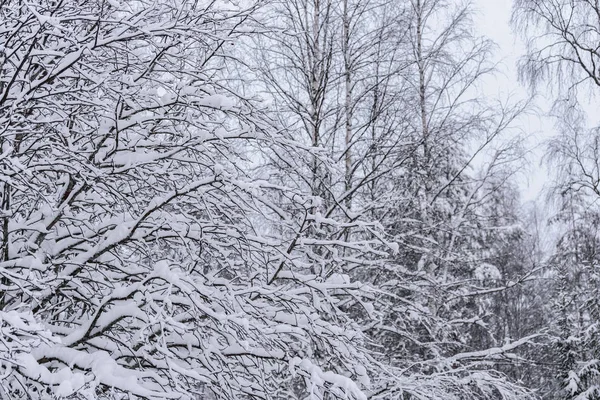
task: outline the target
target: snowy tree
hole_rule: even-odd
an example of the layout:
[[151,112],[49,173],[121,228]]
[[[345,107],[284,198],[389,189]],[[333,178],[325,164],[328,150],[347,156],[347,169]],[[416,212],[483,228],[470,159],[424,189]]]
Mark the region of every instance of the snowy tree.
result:
[[301,144],[272,132],[256,104],[233,91],[226,72],[237,64],[228,49],[254,29],[248,24],[260,2],[64,0],[31,2],[7,1],[1,3],[0,47],[2,56],[0,85],[1,237],[0,369],[2,397],[42,399],[59,397],[116,399],[255,398],[366,398],[368,357],[362,351],[362,334],[340,309],[340,301],[361,287],[338,274],[327,278],[306,274],[311,249],[333,252],[344,245],[370,251],[371,245],[319,240],[308,235],[313,224],[336,225],[314,214],[317,197],[293,187],[276,184],[266,176],[250,173],[265,148],[283,158],[307,157]]
[[520,66],[522,77],[535,88],[537,84],[552,80],[551,88],[558,90],[561,97],[573,96],[580,86],[600,86],[600,71],[597,66],[600,56],[597,46],[600,35],[600,5],[597,1],[583,0],[517,0],[514,6],[513,23],[526,37],[528,41],[527,53],[521,61]]
[[[374,378],[376,396],[381,398],[426,397],[465,398],[500,392],[509,397],[527,396],[522,390],[504,379],[498,371],[472,372],[487,369],[481,359],[503,359],[517,347],[509,338],[492,351],[471,352],[467,337],[460,337],[466,326],[479,323],[472,310],[476,294],[472,278],[483,257],[475,242],[481,237],[475,232],[486,223],[476,215],[489,196],[508,180],[514,170],[505,167],[519,157],[516,143],[492,150],[492,142],[506,131],[522,110],[521,106],[504,108],[501,112],[477,98],[473,90],[477,81],[493,69],[486,61],[491,49],[489,42],[469,35],[470,14],[468,7],[454,7],[444,2],[416,1],[405,4],[381,1],[325,1],[297,0],[275,3],[265,18],[275,26],[275,32],[257,46],[257,81],[272,107],[276,124],[321,150],[321,157],[297,161],[273,157],[273,169],[283,170],[281,181],[296,181],[297,188],[312,188],[312,193],[323,198],[319,208],[325,217],[346,221],[342,230],[320,229],[320,239],[342,238],[346,241],[379,240],[395,251],[396,255],[381,246],[388,254],[363,257],[365,252],[347,249],[337,263],[333,255],[318,253],[313,259],[325,263],[324,267],[311,265],[318,275],[338,270],[378,288],[368,299],[354,299],[346,303],[346,310],[360,322],[370,338],[373,356],[392,373]],[[480,174],[473,172],[473,160],[485,150],[490,150],[490,160]],[[316,159],[320,169],[311,168]],[[465,379],[474,384],[465,388]]]
[[556,101],[554,109],[559,118],[559,135],[550,142],[547,156],[552,168],[557,174],[550,196],[558,211],[551,222],[560,227],[560,235],[549,264],[549,275],[554,281],[551,331],[552,337],[550,361],[557,367],[549,373],[560,378],[550,391],[549,398],[599,399],[598,308],[597,300],[598,266],[598,181],[599,144],[598,127],[591,126],[580,106],[581,94],[587,92],[593,95],[600,85],[597,64],[599,60],[598,43],[600,28],[600,7],[598,2],[582,0],[569,1],[561,0],[540,1],[536,0],[520,0],[515,3],[513,22],[528,40],[528,50],[521,63],[522,79],[533,89],[546,82],[554,92]]
[[594,131],[582,133],[581,120],[566,119],[561,134],[550,143],[550,159],[558,175],[553,194],[557,207],[557,211],[551,222],[559,226],[561,233],[549,263],[548,273],[553,279],[552,319],[550,325],[551,340],[549,344],[550,360],[557,365],[551,373],[560,378],[553,388],[562,398],[597,399],[599,395],[598,341],[600,337],[598,329],[600,304],[597,299],[600,277],[598,254],[600,247],[598,197],[591,183],[597,163],[597,151],[598,133]]

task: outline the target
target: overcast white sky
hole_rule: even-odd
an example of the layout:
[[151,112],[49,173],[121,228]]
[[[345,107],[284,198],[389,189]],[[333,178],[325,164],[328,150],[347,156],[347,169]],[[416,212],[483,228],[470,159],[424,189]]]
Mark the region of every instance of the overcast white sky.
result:
[[[525,50],[523,41],[513,33],[509,22],[511,13],[512,0],[472,0],[477,10],[475,17],[476,27],[480,34],[492,39],[498,46],[496,56],[498,61],[501,61],[500,72],[486,84],[485,90],[489,96],[500,96],[504,99],[509,94],[519,98],[526,98],[527,90],[517,82],[516,62]],[[538,116],[532,115],[523,120],[523,128],[530,136],[529,147],[539,147],[531,153],[530,164],[527,170],[522,176],[522,190],[523,200],[533,200],[539,193],[548,178],[546,170],[539,164],[543,151],[540,145],[547,139],[555,134],[553,120],[542,115]],[[549,102],[540,96],[535,103],[543,114],[548,111]]]

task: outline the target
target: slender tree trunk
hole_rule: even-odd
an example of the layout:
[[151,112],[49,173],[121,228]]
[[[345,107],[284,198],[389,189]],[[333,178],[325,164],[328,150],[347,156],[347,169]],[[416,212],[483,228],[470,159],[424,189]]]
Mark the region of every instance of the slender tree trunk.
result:
[[[314,4],[312,25],[313,31],[313,44],[310,43],[312,59],[310,75],[311,77],[310,97],[312,110],[311,120],[312,126],[312,146],[317,147],[320,143],[320,115],[319,117],[320,107],[318,95],[320,83],[319,80],[319,66],[321,57],[320,46],[320,0],[315,0]],[[313,196],[317,196],[320,194],[318,189],[320,178],[318,172],[318,158],[314,154],[312,164],[312,182],[313,186],[312,191]]]
[[[345,152],[344,156],[345,166],[345,192],[351,191],[352,185],[352,135],[353,137],[352,123],[352,70],[350,48],[349,49],[350,39],[350,19],[348,7],[348,0],[343,0],[343,29],[342,48],[344,61],[345,99],[344,103],[345,119]],[[346,208],[351,210],[352,202],[352,196],[346,197]]]
[[423,53],[423,31],[423,6],[420,0],[416,0],[416,17],[417,21],[416,30],[416,60],[418,69],[419,81],[419,108],[421,121],[423,152],[423,156],[426,160],[429,156],[429,145],[428,141],[429,137],[428,118],[426,104],[426,70],[425,61]]

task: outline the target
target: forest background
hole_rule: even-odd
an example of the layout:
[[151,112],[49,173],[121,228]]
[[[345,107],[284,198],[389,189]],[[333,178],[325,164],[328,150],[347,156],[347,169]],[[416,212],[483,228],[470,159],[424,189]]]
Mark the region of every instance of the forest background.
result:
[[592,0],[461,1],[457,0],[0,0],[0,399],[508,399],[600,399],[600,135],[595,94],[600,90],[600,2]]

